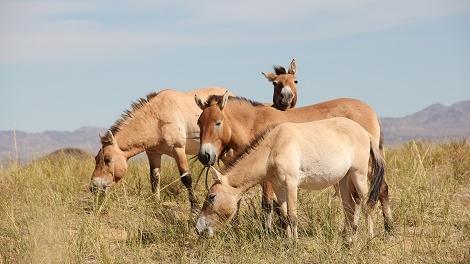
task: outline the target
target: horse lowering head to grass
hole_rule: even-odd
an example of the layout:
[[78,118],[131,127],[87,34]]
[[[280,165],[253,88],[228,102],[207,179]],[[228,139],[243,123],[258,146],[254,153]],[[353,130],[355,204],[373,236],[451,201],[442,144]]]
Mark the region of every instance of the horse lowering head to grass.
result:
[[[281,111],[271,107],[239,97],[233,97],[226,95],[212,95],[206,100],[197,96],[195,98],[197,105],[203,110],[197,122],[200,129],[200,147],[198,158],[206,166],[213,165],[228,149],[232,149],[235,154],[246,148],[257,135],[271,126],[287,122],[299,123],[313,121],[335,117],[345,117],[356,122],[372,135],[373,143],[381,150],[381,134],[379,121],[377,115],[370,106],[359,100],[348,98],[341,98],[299,108],[295,108]],[[262,183],[263,191],[263,207],[268,214],[266,222],[267,227],[271,227],[271,214],[275,197],[269,182]],[[384,180],[379,198],[381,202],[387,230],[392,226],[392,217],[388,194],[388,186]]]
[[297,100],[297,83],[296,74],[297,68],[296,63],[294,58],[291,62],[288,70],[281,66],[274,66],[274,72],[262,73],[273,85],[274,90],[273,97],[273,107],[279,110],[286,110],[290,108],[294,108],[296,104]]
[[205,98],[212,93],[222,93],[225,89],[214,87],[210,87],[184,93],[173,90],[163,90],[157,93],[152,93],[132,104],[132,109],[124,112],[121,117],[107,132],[104,136],[100,136],[101,148],[95,158],[95,168],[92,174],[90,185],[90,190],[100,190],[104,191],[123,178],[127,169],[127,160],[132,157],[142,152],[146,152],[149,162],[151,187],[157,199],[159,199],[161,157],[163,154],[173,157],[176,161],[181,177],[181,181],[188,190],[191,207],[196,208],[197,202],[192,189],[192,182],[186,154],[197,154],[199,146],[198,140],[199,130],[197,119],[201,111],[193,102],[195,94],[201,94]]
[[[211,235],[234,217],[237,210],[237,205],[244,193],[255,185],[265,182],[271,182],[280,207],[282,222],[288,237],[297,238],[297,196],[298,188],[303,188],[309,190],[320,190],[339,183],[340,192],[345,216],[344,234],[347,243],[353,242],[349,235],[357,229],[361,207],[365,205],[365,213],[370,237],[373,237],[373,223],[370,213],[378,198],[380,187],[384,174],[384,162],[376,143],[376,139],[357,123],[347,118],[340,117],[305,123],[284,123],[259,135],[252,145],[248,146],[230,163],[224,168],[222,174],[212,168],[212,173],[216,181],[209,190],[207,196],[196,225],[197,233],[202,234],[206,232]],[[369,160],[371,164],[373,179],[370,184],[371,188],[369,193],[368,179]]]

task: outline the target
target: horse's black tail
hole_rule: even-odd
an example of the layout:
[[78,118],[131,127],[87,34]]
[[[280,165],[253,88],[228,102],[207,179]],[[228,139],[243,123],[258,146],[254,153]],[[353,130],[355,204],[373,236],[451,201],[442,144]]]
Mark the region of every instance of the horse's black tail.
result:
[[369,194],[368,205],[372,207],[377,203],[380,192],[381,185],[384,179],[385,166],[385,162],[381,154],[380,150],[373,142],[371,137],[370,146],[370,155],[371,159],[373,180],[370,186],[370,190]]

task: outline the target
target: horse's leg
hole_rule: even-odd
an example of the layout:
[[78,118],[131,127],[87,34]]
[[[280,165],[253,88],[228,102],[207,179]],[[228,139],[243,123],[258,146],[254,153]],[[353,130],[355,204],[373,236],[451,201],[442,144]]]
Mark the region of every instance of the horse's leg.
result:
[[339,183],[340,190],[340,194],[344,211],[345,221],[343,232],[343,236],[347,245],[350,245],[352,242],[351,233],[354,233],[357,228],[354,224],[354,214],[356,210],[356,205],[354,200],[352,196],[352,188],[351,183],[349,177],[345,176]]
[[291,226],[289,222],[288,208],[287,201],[287,191],[284,185],[282,188],[276,189],[276,193],[279,209],[281,223],[281,227],[285,230],[287,237],[290,238],[292,237],[292,233]]
[[298,238],[297,227],[297,213],[296,209],[297,205],[297,183],[292,181],[288,179],[287,182],[287,206],[288,222],[291,227],[292,236],[295,240],[296,239]]
[[366,171],[357,170],[353,172],[350,172],[348,176],[351,178],[353,184],[356,191],[356,198],[355,196],[356,208],[354,218],[354,226],[357,226],[359,222],[359,218],[360,214],[361,206],[363,206],[363,211],[365,215],[366,221],[368,227],[369,237],[373,238],[374,234],[373,227],[373,223],[371,213],[372,208],[366,205],[369,188],[366,175]]
[[[393,227],[393,221],[392,212],[390,204],[388,188],[385,177],[384,177],[380,187],[379,200],[381,204],[382,208],[382,212],[384,219],[384,227],[387,232],[388,232],[392,231]],[[369,166],[368,178],[370,182],[373,182],[372,173],[372,166],[370,163]],[[381,152],[382,156],[383,154],[383,149]]]
[[191,205],[192,210],[197,210],[197,200],[195,197],[192,187],[192,182],[191,173],[190,173],[185,151],[184,147],[180,148],[174,148],[174,157],[177,163],[178,169],[180,173],[181,177],[181,180],[184,186],[187,188],[189,196],[189,200]]
[[388,188],[388,184],[386,183],[385,178],[384,178],[381,185],[379,197],[379,200],[382,206],[382,211],[384,219],[384,227],[387,232],[391,232],[393,229],[393,221],[392,212],[390,204]]
[[289,205],[289,200],[296,200],[297,194],[297,188],[295,193],[289,193],[290,188],[284,182],[279,184],[271,185],[271,187],[274,187],[273,192],[277,198],[277,202],[281,226],[285,231],[288,238],[296,237],[293,232],[293,228],[291,220],[295,220],[294,221],[296,225],[296,203]]
[[160,178],[161,158],[161,154],[159,153],[147,151],[146,153],[149,161],[150,169],[150,180],[152,192],[155,196],[158,201],[160,198]]
[[[379,199],[382,207],[382,211],[384,219],[384,227],[387,232],[391,232],[393,228],[393,220],[392,213],[389,196],[388,187],[385,176],[384,177],[380,188]],[[384,159],[385,157],[385,153],[383,145],[383,134],[381,131],[380,135],[379,146],[380,154],[381,154]]]
[[264,212],[265,218],[265,224],[264,222],[265,227],[268,231],[272,231],[273,206],[273,202],[275,198],[275,196],[272,185],[270,182],[267,181],[262,183],[262,208]]
[[332,200],[336,197],[340,196],[339,195],[339,184],[335,184],[334,186],[333,184],[334,190],[334,194],[330,194],[328,197],[328,206],[331,207]]

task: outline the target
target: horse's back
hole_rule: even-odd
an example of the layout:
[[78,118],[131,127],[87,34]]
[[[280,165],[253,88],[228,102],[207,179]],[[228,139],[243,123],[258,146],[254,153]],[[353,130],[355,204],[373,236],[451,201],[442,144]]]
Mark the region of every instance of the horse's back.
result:
[[289,171],[293,174],[297,173],[298,181],[300,187],[310,189],[323,189],[338,182],[348,171],[354,165],[357,152],[368,152],[367,145],[365,141],[368,140],[368,132],[364,130],[361,126],[347,118],[334,118],[304,123],[284,123],[276,127],[276,136],[273,140],[272,157],[273,165],[277,167],[277,171]]
[[184,102],[190,101],[194,104],[194,96],[197,95],[202,98],[205,98],[213,94],[220,95],[224,93],[229,89],[222,87],[212,86],[214,87],[205,87],[191,90],[186,92],[173,89],[164,89],[159,91],[155,93],[155,99],[160,101],[165,100],[182,101],[186,101]]
[[[213,86],[209,87],[207,87],[196,89],[187,92],[185,93],[193,98],[194,98],[194,95],[198,95],[200,98],[205,99],[209,96],[212,95],[223,95],[228,89],[223,87]],[[230,92],[229,93],[230,95],[234,95]]]
[[360,100],[352,98],[339,98],[307,106],[293,109],[287,111],[296,111],[293,116],[295,117],[297,113],[302,114],[302,113],[310,115],[314,114],[320,119],[338,117],[344,117],[354,121],[360,125],[374,137],[374,141],[378,146],[380,135],[380,126],[377,114],[368,104]]

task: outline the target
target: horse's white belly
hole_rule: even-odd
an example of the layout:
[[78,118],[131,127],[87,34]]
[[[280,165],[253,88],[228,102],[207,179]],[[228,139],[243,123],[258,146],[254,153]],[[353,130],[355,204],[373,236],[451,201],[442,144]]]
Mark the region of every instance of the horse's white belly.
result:
[[345,176],[351,166],[351,162],[347,160],[335,159],[327,159],[325,160],[317,161],[302,162],[299,172],[298,179],[298,186],[301,188],[316,190],[324,189],[337,183]]

